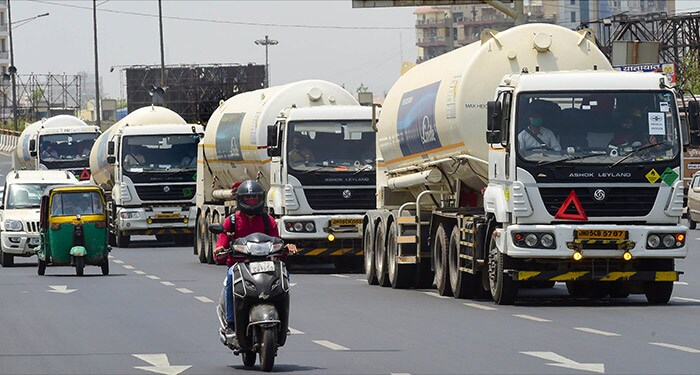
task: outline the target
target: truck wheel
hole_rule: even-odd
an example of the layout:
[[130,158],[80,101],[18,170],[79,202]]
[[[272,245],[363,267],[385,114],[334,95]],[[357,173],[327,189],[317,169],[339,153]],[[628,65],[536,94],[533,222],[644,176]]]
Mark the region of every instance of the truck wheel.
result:
[[689,212],[688,215],[688,225],[689,229],[694,230],[695,230],[697,226],[697,222],[695,222],[692,218],[691,214]]
[[12,267],[14,264],[14,255],[3,252],[0,249],[0,259],[3,267]]
[[116,236],[116,246],[122,248],[128,248],[130,243],[130,235],[122,235],[122,234],[118,232]]
[[451,232],[449,244],[448,261],[449,277],[451,288],[455,298],[474,298],[477,292],[477,287],[480,287],[476,272],[474,274],[459,270],[460,264],[460,228],[455,225]]
[[506,264],[509,258],[498,250],[495,239],[493,236],[490,243],[488,262],[489,284],[492,297],[496,304],[501,305],[513,305],[518,293],[518,285],[512,278],[505,274]]
[[383,223],[380,223],[377,228],[374,247],[375,251],[375,255],[376,275],[378,280],[378,284],[383,287],[386,287],[390,285],[387,269],[387,255],[385,237],[385,231]]
[[415,283],[415,264],[399,264],[398,260],[399,246],[397,240],[398,234],[398,225],[394,220],[390,225],[387,237],[387,253],[388,275],[392,288],[397,289],[404,289]]
[[585,298],[590,296],[591,292],[590,285],[583,281],[566,281],[566,286],[568,294],[572,297],[577,298]]
[[[646,281],[644,284],[644,293],[649,303],[654,305],[667,304],[672,296],[674,282],[670,281],[657,282],[655,281]],[[655,259],[653,260],[648,260],[642,264],[642,268],[646,270],[661,271],[671,271],[675,270],[674,259]]]
[[440,224],[437,229],[432,253],[434,258],[435,282],[439,294],[443,296],[450,296],[452,293],[449,277],[448,266],[448,256],[447,237],[445,229],[443,224]]
[[374,226],[372,222],[368,222],[364,230],[363,242],[364,271],[368,285],[376,285],[378,282],[376,274],[375,260],[374,241]]

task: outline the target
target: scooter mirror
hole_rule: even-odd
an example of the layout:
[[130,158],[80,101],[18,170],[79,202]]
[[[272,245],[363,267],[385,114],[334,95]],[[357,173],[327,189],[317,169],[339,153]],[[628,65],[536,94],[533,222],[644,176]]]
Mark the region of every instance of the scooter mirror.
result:
[[219,234],[224,232],[224,229],[223,224],[219,223],[213,223],[208,226],[208,230],[213,233],[215,234]]

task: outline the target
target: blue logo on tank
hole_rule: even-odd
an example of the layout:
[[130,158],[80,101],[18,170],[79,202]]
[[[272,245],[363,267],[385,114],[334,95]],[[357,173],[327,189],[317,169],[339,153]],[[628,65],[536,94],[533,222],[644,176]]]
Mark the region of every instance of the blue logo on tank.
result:
[[398,139],[402,153],[406,156],[431,150],[437,148],[442,147],[435,124],[435,105],[440,82],[437,82],[406,93],[402,97],[398,112],[397,131]]

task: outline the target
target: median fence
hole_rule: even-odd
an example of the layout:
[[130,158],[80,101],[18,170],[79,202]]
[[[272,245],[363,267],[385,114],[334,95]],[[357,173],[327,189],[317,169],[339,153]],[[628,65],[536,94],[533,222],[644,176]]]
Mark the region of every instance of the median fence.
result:
[[13,152],[17,145],[18,139],[21,132],[7,129],[0,129],[0,152],[9,153]]

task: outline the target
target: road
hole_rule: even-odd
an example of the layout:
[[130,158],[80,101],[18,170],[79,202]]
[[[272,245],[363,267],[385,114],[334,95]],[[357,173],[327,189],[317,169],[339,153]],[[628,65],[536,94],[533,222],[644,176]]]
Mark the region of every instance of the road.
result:
[[[700,360],[700,336],[696,327],[700,309],[700,256],[696,251],[700,243],[700,231],[689,234],[690,256],[677,264],[678,269],[686,272],[676,284],[671,302],[663,306],[648,306],[643,295],[635,295],[627,299],[579,300],[569,298],[562,283],[551,289],[525,289],[515,306],[497,306],[487,300],[474,301],[440,297],[432,290],[395,290],[367,285],[362,274],[292,272],[291,313],[291,336],[279,352],[274,371],[303,374],[558,374],[562,373],[653,374],[697,373]],[[200,264],[190,248],[176,247],[147,236],[136,237],[128,249],[114,248],[111,254],[111,275],[102,277],[99,267],[86,267],[86,277],[75,277],[73,268],[48,268],[44,277],[36,274],[36,258],[17,258],[18,267],[0,269],[0,374],[226,374],[259,372],[258,368],[248,369],[218,341],[215,311],[225,267]],[[0,170],[9,170],[8,156],[0,156]]]

